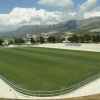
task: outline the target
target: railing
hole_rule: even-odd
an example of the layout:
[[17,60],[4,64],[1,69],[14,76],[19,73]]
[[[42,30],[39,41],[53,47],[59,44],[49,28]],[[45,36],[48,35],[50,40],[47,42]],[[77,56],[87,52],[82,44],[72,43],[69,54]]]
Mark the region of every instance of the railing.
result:
[[69,93],[87,84],[99,78],[100,78],[100,74],[98,74],[96,75],[81,82],[68,88],[63,89],[59,90],[51,91],[34,91],[23,89],[19,87],[16,86],[9,81],[7,79],[0,75],[0,78],[11,87],[18,92],[19,92],[26,95],[32,96],[43,97],[47,97],[60,95]]

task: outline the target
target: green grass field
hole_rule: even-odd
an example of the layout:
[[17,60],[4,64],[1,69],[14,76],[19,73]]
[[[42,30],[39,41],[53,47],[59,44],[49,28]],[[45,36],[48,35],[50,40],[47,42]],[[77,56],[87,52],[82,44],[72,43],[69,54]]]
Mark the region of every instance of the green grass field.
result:
[[30,48],[0,48],[0,74],[17,86],[21,87],[22,88],[33,90],[54,90],[59,89],[66,88],[84,80],[99,73],[100,73],[100,53],[92,52],[81,51],[65,50],[57,49],[43,48],[39,48],[33,47],[35,48],[28,47]]

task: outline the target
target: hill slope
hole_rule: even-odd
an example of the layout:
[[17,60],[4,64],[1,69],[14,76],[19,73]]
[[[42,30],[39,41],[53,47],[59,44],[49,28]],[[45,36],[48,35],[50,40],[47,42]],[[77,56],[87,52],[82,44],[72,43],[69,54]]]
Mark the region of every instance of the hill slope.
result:
[[26,25],[19,28],[14,31],[8,32],[6,32],[0,33],[0,36],[5,37],[12,37],[10,36],[14,37],[18,37],[25,36],[27,34],[41,34],[42,32],[45,33],[51,33],[49,32],[53,33],[53,32],[57,34],[62,33],[66,31],[80,32],[93,30],[93,29],[97,30],[96,29],[100,28],[100,17],[94,17],[96,18],[92,18],[81,20],[71,20],[66,22],[58,23],[60,24],[48,25]]

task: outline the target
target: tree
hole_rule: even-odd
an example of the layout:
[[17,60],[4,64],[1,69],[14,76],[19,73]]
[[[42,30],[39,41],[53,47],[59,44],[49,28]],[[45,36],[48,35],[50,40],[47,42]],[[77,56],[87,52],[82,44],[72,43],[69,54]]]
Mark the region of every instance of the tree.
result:
[[79,39],[79,37],[75,34],[73,35],[72,36],[68,38],[68,42],[69,40],[71,43],[75,42],[73,43],[78,43]]
[[96,43],[99,43],[100,41],[100,37],[97,33],[96,38]]
[[66,40],[65,39],[64,37],[56,37],[56,42],[59,43],[63,43],[61,42]]
[[15,45],[16,44],[18,43],[18,39],[16,37],[14,40]]
[[60,39],[61,42],[65,41],[65,39],[66,38],[62,37]]
[[0,39],[0,45],[2,45],[3,41],[3,39]]
[[39,38],[40,43],[44,43],[44,39],[41,35]]
[[35,42],[34,38],[31,37],[30,39],[31,43],[35,43]]
[[68,37],[68,39],[67,40],[71,42],[72,44],[73,42],[73,38],[72,37]]
[[24,39],[20,37],[21,38],[16,38],[14,39],[14,43],[17,44],[25,43],[25,40]]
[[83,35],[79,35],[81,36],[78,36],[79,40],[80,43],[84,43],[84,39]]
[[75,33],[74,35],[72,35],[73,42],[78,43],[79,38],[78,37]]
[[92,42],[95,43],[96,43],[96,36],[94,35],[92,35]]
[[9,41],[9,45],[12,44],[13,44],[13,40],[10,39]]
[[51,43],[55,43],[56,42],[56,38],[53,36],[49,36],[47,41]]
[[90,34],[85,34],[83,35],[84,41],[84,42],[89,43],[90,42],[92,38]]

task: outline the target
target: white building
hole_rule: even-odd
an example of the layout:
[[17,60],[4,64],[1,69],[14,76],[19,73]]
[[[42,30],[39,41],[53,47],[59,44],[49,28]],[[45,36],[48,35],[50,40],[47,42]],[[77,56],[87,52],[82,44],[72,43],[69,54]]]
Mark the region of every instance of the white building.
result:
[[33,37],[36,42],[38,39],[39,39],[37,35],[32,35],[32,39]]
[[31,35],[29,34],[27,34],[25,40],[26,45],[27,44],[31,44]]

